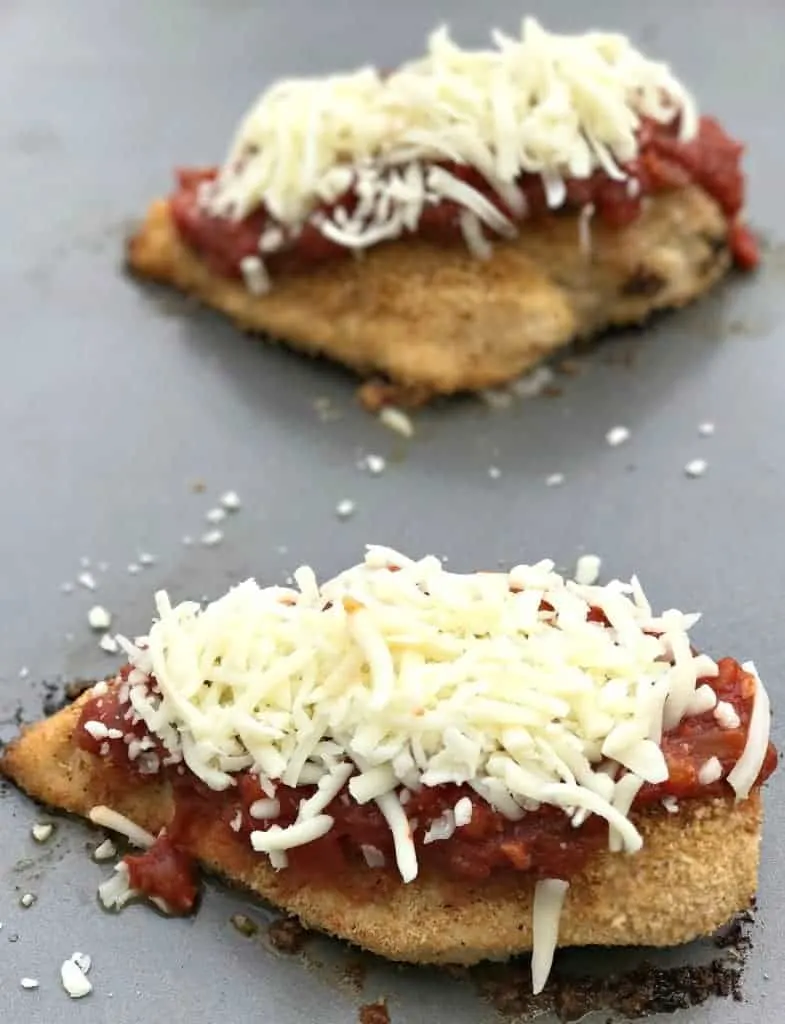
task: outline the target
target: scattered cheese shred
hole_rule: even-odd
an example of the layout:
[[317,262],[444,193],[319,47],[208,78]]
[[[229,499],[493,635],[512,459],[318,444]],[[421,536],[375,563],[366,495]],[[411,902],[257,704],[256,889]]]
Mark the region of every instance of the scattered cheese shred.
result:
[[89,811],[89,818],[93,823],[124,836],[135,846],[146,849],[153,845],[155,838],[151,833],[142,828],[125,816],[103,805],[96,805]]

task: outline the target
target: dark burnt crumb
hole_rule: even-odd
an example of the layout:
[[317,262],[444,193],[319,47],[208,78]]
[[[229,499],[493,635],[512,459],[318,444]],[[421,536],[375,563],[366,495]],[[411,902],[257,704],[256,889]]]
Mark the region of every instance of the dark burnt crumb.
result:
[[655,297],[666,285],[666,279],[659,273],[641,265],[635,269],[620,288],[620,295],[628,297]]
[[359,994],[362,990],[364,986],[367,971],[365,963],[359,959],[350,959],[342,970],[342,980],[354,991]]
[[308,930],[302,925],[298,919],[291,917],[282,917],[270,923],[268,930],[269,940],[276,950],[289,954],[294,954],[300,952],[304,946],[309,936]]
[[546,397],[553,398],[560,397],[563,393],[563,389],[558,385],[552,384],[548,384],[542,389],[541,394]]
[[42,684],[43,693],[42,702],[42,712],[47,717],[54,714],[75,701],[83,693],[93,685],[95,681],[80,679],[66,683],[45,681]]
[[373,1003],[366,1004],[360,1007],[359,1012],[359,1024],[390,1024],[390,1019],[385,999],[381,999]]
[[556,364],[555,368],[557,373],[567,376],[575,376],[581,373],[584,369],[584,365],[580,360],[576,359],[567,358]]
[[230,917],[230,922],[236,930],[245,937],[249,938],[254,936],[259,932],[259,927],[256,922],[246,915],[237,912]]
[[561,973],[556,965],[545,990],[539,997],[531,993],[529,961],[522,960],[503,965],[482,965],[469,972],[480,992],[504,1018],[525,1019],[550,1011],[562,1022],[576,1022],[591,1012],[610,1011],[630,1021],[657,1013],[670,1013],[699,1006],[716,997],[741,1001],[744,961],[751,945],[749,927],[753,919],[751,911],[738,916],[713,940],[723,953],[706,964],[694,964],[663,968],[647,962],[621,974],[606,976],[580,976]]
[[386,406],[391,405],[410,409],[417,408],[427,403],[432,396],[431,392],[424,387],[399,385],[379,378],[372,378],[362,383],[357,390],[357,397],[359,402],[365,410],[371,413],[377,413]]
[[738,954],[746,954],[751,948],[752,943],[750,932],[750,926],[754,920],[752,910],[748,910],[735,918],[714,937],[714,944],[721,949],[728,949]]
[[192,482],[191,487],[192,492],[199,494],[206,492],[206,484],[204,480],[200,479],[197,479]]

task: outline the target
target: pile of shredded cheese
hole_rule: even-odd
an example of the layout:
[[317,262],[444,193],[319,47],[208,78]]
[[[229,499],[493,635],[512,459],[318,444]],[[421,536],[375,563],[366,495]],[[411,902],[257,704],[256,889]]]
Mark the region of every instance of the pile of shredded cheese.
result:
[[[262,94],[245,117],[216,183],[204,187],[203,202],[212,213],[240,220],[262,204],[270,215],[259,241],[259,257],[246,257],[244,268],[249,286],[259,293],[270,286],[263,262],[265,255],[289,245],[308,221],[333,242],[356,251],[416,229],[424,207],[449,199],[461,208],[460,224],[467,246],[478,257],[488,256],[490,237],[515,235],[511,219],[483,194],[438,164],[450,162],[475,168],[499,198],[502,206],[519,217],[525,213],[525,198],[517,183],[523,173],[541,175],[550,207],[559,208],[566,199],[565,178],[586,178],[598,169],[617,181],[627,179],[624,164],[638,155],[637,131],[643,117],[668,125],[678,119],[681,138],[694,138],[699,120],[693,98],[664,64],[644,57],[624,35],[599,32],[571,35],[550,34],[534,18],[525,18],[518,39],[493,31],[494,50],[466,51],[455,44],[444,27],[431,34],[426,55],[385,76],[373,67],[327,77],[281,81]],[[339,202],[353,189],[357,204],[347,208]],[[637,181],[629,181],[630,193],[637,194]],[[326,216],[319,208],[337,203]]]
[[[499,573],[455,574],[432,555],[416,561],[386,547],[370,546],[363,562],[319,587],[311,568],[297,570],[294,587],[261,587],[249,579],[206,607],[188,601],[173,607],[164,591],[156,595],[158,614],[148,636],[133,642],[121,639],[133,666],[122,696],[168,751],[167,763],[183,763],[213,790],[231,788],[237,771],[255,771],[267,796],[251,809],[260,822],[277,817],[276,784],[316,786],[291,826],[262,828],[251,833],[251,844],[278,868],[286,867],[286,850],[318,839],[333,827],[328,805],[342,792],[361,805],[374,800],[390,827],[401,879],[410,883],[418,874],[417,855],[405,809],[406,792],[445,783],[466,784],[504,816],[515,821],[544,803],[561,807],[577,827],[591,814],[608,821],[610,850],[637,852],[643,839],[628,814],[642,784],[665,782],[669,773],[660,745],[662,733],[688,716],[719,709],[714,689],[698,680],[718,674],[713,659],[693,654],[687,632],[699,617],[672,610],[655,616],[637,579],[597,587],[563,579],[549,560]],[[747,796],[763,764],[769,735],[768,698],[758,680],[746,749],[727,778],[741,799]],[[425,842],[444,840],[471,819],[471,801],[464,800],[429,829]],[[536,919],[551,905],[557,920],[565,889],[553,884],[538,896]],[[722,765],[712,757],[703,768],[705,785],[722,777]],[[610,625],[589,620],[591,608],[601,609]],[[129,756],[151,757],[143,740]],[[543,927],[555,939],[557,925]],[[541,952],[536,964],[551,963]]]

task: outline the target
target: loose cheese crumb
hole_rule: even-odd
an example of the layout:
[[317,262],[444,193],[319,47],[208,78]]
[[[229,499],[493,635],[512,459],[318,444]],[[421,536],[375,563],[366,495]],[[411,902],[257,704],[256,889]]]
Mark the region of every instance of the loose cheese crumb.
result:
[[707,437],[714,435],[715,431],[715,423],[708,421],[699,424],[698,431],[700,436]]
[[103,635],[99,641],[99,647],[108,654],[117,654],[119,650],[119,646],[115,637],[108,633]]
[[686,475],[691,478],[695,478],[702,477],[705,473],[708,467],[708,461],[702,458],[696,458],[687,463],[684,468]]
[[354,512],[356,507],[355,502],[350,499],[346,498],[338,502],[336,506],[336,513],[339,518],[344,519],[351,517]]
[[208,547],[216,546],[222,542],[224,535],[222,531],[218,529],[213,529],[215,530],[208,531],[202,535],[201,540],[202,545]]
[[28,977],[24,977],[20,979],[20,984],[23,989],[30,990],[38,989],[40,984],[38,979]]
[[227,516],[227,510],[222,507],[216,507],[207,511],[205,517],[208,522],[212,524],[217,524],[223,522]]
[[404,411],[392,406],[386,406],[379,412],[379,420],[384,426],[406,438],[412,438],[415,432],[413,423],[410,417]]
[[92,991],[92,985],[87,978],[85,973],[73,956],[61,964],[61,979],[63,987],[70,997],[75,999],[84,997]]
[[97,585],[95,578],[89,571],[83,571],[78,575],[77,580],[78,584],[86,589],[91,590],[91,591],[96,589]]
[[37,898],[34,894],[30,893],[24,893],[20,899],[20,906],[25,909],[32,907],[37,900]]
[[54,831],[54,825],[51,823],[35,823],[32,827],[31,832],[33,839],[37,842],[42,844],[48,841]]
[[[677,123],[681,139],[694,138],[698,115],[692,98],[663,63],[645,58],[623,35],[595,32],[569,36],[546,32],[534,18],[526,18],[517,39],[493,32],[494,49],[471,52],[457,47],[443,27],[430,36],[426,55],[387,75],[370,68],[323,78],[281,80],[262,95],[243,120],[217,181],[205,187],[201,202],[214,214],[241,220],[263,204],[268,214],[257,244],[259,254],[278,251],[307,226],[337,244],[356,251],[416,229],[425,208],[446,198],[459,206],[458,222],[469,251],[482,260],[490,254],[490,237],[514,235],[514,225],[502,210],[523,216],[526,202],[517,180],[524,174],[540,175],[549,208],[561,208],[567,197],[565,178],[586,179],[597,170],[620,182],[628,179],[625,165],[639,156],[638,130],[644,117],[663,124]],[[249,290],[261,296],[271,283],[261,255],[248,255],[240,265]],[[446,162],[472,167],[487,182],[495,201],[440,165]],[[344,199],[352,189],[358,201],[348,204]]]
[[609,430],[606,434],[606,441],[610,446],[615,447],[624,443],[630,438],[630,431],[626,426],[618,425]]
[[89,626],[95,630],[105,630],[110,627],[112,620],[112,615],[107,609],[100,605],[96,605],[90,608],[87,615]]
[[576,565],[575,576],[575,580],[578,584],[586,586],[595,584],[599,578],[601,566],[601,560],[599,556],[591,554],[587,554],[579,557]]
[[238,511],[241,507],[241,499],[236,491],[231,490],[226,492],[220,497],[221,506],[229,512],[233,512]]
[[551,487],[561,486],[565,480],[564,473],[556,472],[549,475],[546,479],[546,486]]
[[93,859],[97,862],[107,861],[113,859],[117,854],[117,849],[111,839],[107,838],[94,849],[93,854]]

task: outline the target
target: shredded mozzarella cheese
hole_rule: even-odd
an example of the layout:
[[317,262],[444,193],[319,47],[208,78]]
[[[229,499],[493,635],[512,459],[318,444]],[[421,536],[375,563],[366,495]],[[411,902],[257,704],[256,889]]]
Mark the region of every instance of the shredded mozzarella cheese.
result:
[[[493,32],[494,50],[466,51],[455,44],[444,27],[430,35],[426,55],[387,75],[371,68],[320,78],[282,80],[265,91],[245,116],[217,181],[202,190],[201,200],[212,213],[241,220],[263,204],[268,215],[257,250],[264,255],[288,245],[308,223],[338,245],[357,251],[416,229],[424,207],[446,200],[458,203],[458,222],[470,252],[483,259],[491,252],[483,227],[505,237],[516,231],[503,210],[522,216],[526,200],[515,182],[524,173],[540,175],[550,209],[565,204],[567,178],[585,179],[598,169],[616,181],[628,179],[624,165],[638,155],[638,130],[644,117],[663,124],[678,123],[681,138],[694,138],[698,121],[694,100],[665,64],[645,58],[624,35],[596,32],[568,36],[547,32],[534,18],[525,18],[517,39]],[[246,256],[241,267],[250,291],[263,295],[271,285],[260,256]],[[445,162],[474,169],[488,184],[495,202],[441,165]],[[582,244],[588,248],[588,212],[581,219]],[[353,189],[357,202],[343,202]]]

